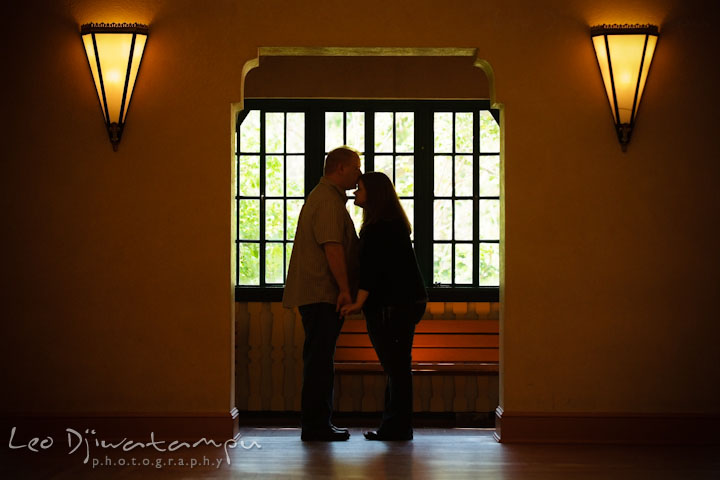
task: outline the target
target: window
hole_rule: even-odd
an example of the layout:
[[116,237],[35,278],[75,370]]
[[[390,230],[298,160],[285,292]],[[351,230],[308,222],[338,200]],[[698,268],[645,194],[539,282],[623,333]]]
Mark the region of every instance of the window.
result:
[[248,112],[241,125],[237,141],[238,148],[237,173],[238,184],[237,201],[237,285],[258,286],[283,286],[291,252],[298,216],[304,200],[305,188],[304,178],[305,174],[305,114],[301,112],[269,112],[253,110]]
[[[280,300],[287,271],[297,219],[305,197],[319,181],[327,152],[340,145],[348,145],[360,151],[363,171],[382,171],[390,177],[413,226],[413,240],[420,267],[427,284],[431,301],[497,301],[499,296],[500,185],[498,112],[490,109],[488,101],[324,100],[246,100],[244,111],[239,114],[236,136],[236,300]],[[362,213],[349,197],[348,209],[359,231]]]
[[[433,281],[442,285],[497,286],[499,282],[499,132],[495,119],[488,110],[476,112],[434,112],[433,120]],[[479,122],[477,134],[475,129]]]

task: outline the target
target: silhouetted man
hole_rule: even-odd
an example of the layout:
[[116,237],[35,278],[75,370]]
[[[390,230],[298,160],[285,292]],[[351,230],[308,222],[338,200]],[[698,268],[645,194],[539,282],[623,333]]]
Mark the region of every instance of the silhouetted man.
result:
[[361,174],[359,153],[348,147],[340,147],[330,152],[326,157],[323,177],[307,198],[299,216],[283,299],[283,306],[287,308],[299,307],[305,334],[303,353],[303,381],[301,407],[302,441],[317,440],[325,441],[348,440],[349,430],[336,428],[331,422],[333,399],[335,345],[344,321],[339,312],[341,307],[352,302],[351,282],[356,269],[358,240],[353,222],[346,208],[347,199],[345,191],[356,187],[358,178]]

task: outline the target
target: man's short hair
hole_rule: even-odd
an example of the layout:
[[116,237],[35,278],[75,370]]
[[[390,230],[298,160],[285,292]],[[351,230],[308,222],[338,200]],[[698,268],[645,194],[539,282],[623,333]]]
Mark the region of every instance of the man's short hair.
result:
[[345,146],[341,146],[329,152],[325,160],[324,171],[325,175],[334,173],[341,165],[347,165],[355,161],[356,158],[359,158],[359,152],[351,147]]

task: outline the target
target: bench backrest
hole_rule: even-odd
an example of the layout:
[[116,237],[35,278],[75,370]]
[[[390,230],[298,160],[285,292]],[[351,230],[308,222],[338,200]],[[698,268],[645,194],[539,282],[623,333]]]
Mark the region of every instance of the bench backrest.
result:
[[[424,319],[416,327],[412,353],[413,363],[493,363],[499,361],[499,320],[479,320],[467,319],[459,320],[437,319]],[[336,362],[360,363],[365,362],[377,364],[378,360],[367,333],[365,319],[346,319],[338,341],[335,357]]]

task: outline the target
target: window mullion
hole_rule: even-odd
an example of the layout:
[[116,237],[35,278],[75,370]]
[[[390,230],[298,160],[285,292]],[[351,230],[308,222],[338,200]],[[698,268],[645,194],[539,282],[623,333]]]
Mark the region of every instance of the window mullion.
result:
[[259,284],[262,288],[266,286],[265,275],[265,265],[266,261],[265,257],[266,243],[265,235],[266,213],[265,203],[266,179],[266,111],[261,109],[260,116],[260,179],[259,183],[260,203],[259,208],[260,212],[259,239],[259,250],[258,254],[259,262]]
[[397,143],[397,134],[396,130],[397,122],[397,112],[393,110],[392,117],[392,148],[391,152],[392,168],[392,174],[391,179],[393,182],[393,184],[396,184],[396,165],[397,153],[396,149]]
[[375,118],[374,111],[366,110],[365,113],[365,159],[364,172],[374,171],[374,130]]
[[240,234],[240,224],[239,220],[240,210],[240,146],[241,130],[240,130],[242,122],[247,115],[246,112],[244,116],[242,113],[238,115],[238,120],[236,124],[235,153],[236,166],[235,217],[235,271],[235,285],[239,285],[240,279],[239,275],[240,267]]
[[415,166],[414,170],[415,180],[415,197],[414,220],[415,232],[414,237],[416,254],[420,269],[427,286],[432,286],[433,282],[433,179],[434,173],[433,150],[432,109],[415,109]]
[[319,108],[310,108],[307,110],[306,127],[306,155],[305,160],[306,164],[305,191],[305,199],[318,183],[323,173],[324,151],[324,144],[325,140],[324,135],[324,109],[321,105]]
[[284,123],[283,128],[283,206],[282,210],[283,214],[283,228],[281,244],[282,248],[283,268],[282,274],[283,286],[286,282],[287,266],[289,260],[286,256],[287,248],[286,249],[287,241],[287,186],[288,180],[287,175],[288,153],[287,145],[288,137],[287,133],[288,129],[288,125],[287,112],[283,112]]
[[480,213],[479,204],[480,186],[479,182],[480,164],[479,158],[480,132],[480,121],[478,109],[476,107],[473,111],[473,205],[473,219],[472,223],[473,227],[473,263],[472,284],[475,288],[479,285],[480,243],[479,229]]
[[453,112],[452,115],[451,139],[452,145],[452,162],[451,181],[452,185],[451,196],[451,256],[451,284],[454,288],[456,285],[456,274],[455,270],[456,260],[455,221],[456,182],[455,177],[456,154],[457,156],[455,141],[457,133],[456,132],[456,122],[457,112]]

